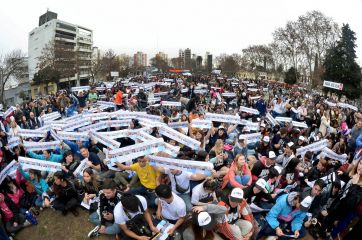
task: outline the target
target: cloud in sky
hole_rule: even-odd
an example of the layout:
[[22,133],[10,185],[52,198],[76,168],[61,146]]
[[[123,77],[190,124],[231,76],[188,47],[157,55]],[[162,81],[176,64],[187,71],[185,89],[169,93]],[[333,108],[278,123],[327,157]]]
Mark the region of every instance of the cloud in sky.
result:
[[288,20],[294,20],[308,11],[317,10],[334,19],[338,24],[349,23],[352,30],[356,32],[359,62],[362,63],[362,18],[360,14],[362,7],[362,0],[351,0],[347,1],[333,0],[301,0],[297,1],[283,0],[228,0],[224,1],[208,0],[185,0],[181,1],[171,0],[106,0],[102,1],[88,0],[64,0],[60,1],[38,0],[27,1],[19,0],[2,2],[0,10],[0,54],[15,48],[20,48],[27,52],[28,33],[38,25],[38,19],[41,14],[45,13],[47,8],[51,11],[58,13],[58,18],[65,21],[87,27],[94,31],[94,45],[104,49],[113,48],[116,52],[131,54],[137,51],[143,51],[152,56],[159,51],[166,52],[172,57],[177,55],[180,48],[191,48],[192,52],[204,56],[205,51],[209,51],[215,55],[222,53],[240,53],[242,49],[253,44],[269,44],[272,40],[272,32],[278,27],[283,27]]

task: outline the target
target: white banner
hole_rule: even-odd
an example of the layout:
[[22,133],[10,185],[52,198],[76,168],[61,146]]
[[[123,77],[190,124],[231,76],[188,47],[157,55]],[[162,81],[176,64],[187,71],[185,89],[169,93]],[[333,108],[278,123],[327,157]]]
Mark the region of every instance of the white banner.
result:
[[266,114],[266,116],[270,123],[274,126],[278,124],[276,121],[269,112]]
[[342,163],[343,163],[347,160],[347,156],[346,154],[342,154],[340,155],[336,153],[327,147],[326,147],[322,149],[322,151],[326,157],[340,161]]
[[73,173],[73,175],[77,178],[83,177],[82,176],[83,172],[88,166],[87,164],[88,158],[86,158],[82,160],[79,165]]
[[18,131],[18,135],[22,137],[29,138],[33,138],[38,137],[42,138],[46,136],[47,131],[41,131],[38,129],[34,130],[26,129],[21,129]]
[[16,137],[12,137],[8,140],[8,144],[7,145],[9,149],[13,149],[12,148],[21,144],[21,140],[20,138],[15,136]]
[[198,119],[193,119],[191,123],[191,127],[194,128],[206,129],[210,129],[212,126],[212,121],[208,120]]
[[120,143],[112,139],[106,137],[92,130],[91,129],[90,134],[91,138],[99,142],[112,149],[118,148],[120,147]]
[[260,98],[262,96],[254,96],[249,98],[252,100],[255,100]]
[[65,125],[64,125],[62,130],[64,131],[68,131],[69,132],[82,127],[85,126],[90,125],[91,123],[88,119],[84,118],[80,118],[82,119],[78,119],[78,121],[71,122]]
[[337,106],[341,107],[342,108],[349,108],[355,111],[358,111],[358,108],[352,105],[344,103],[339,102],[338,104],[337,102]]
[[326,139],[319,141],[308,145],[304,147],[299,148],[296,150],[296,154],[297,156],[301,155],[304,156],[305,152],[309,151],[316,152],[321,150],[326,147],[327,147],[328,143],[328,140]]
[[50,133],[54,140],[59,141],[61,140],[57,134],[52,128],[50,131]]
[[161,101],[161,98],[159,97],[155,98],[148,98],[148,103],[152,103],[156,102]]
[[46,114],[42,116],[41,115],[41,119],[46,122],[52,121],[57,119],[60,118],[61,118],[61,116],[59,112],[54,112]]
[[219,122],[223,122],[237,124],[240,122],[240,117],[236,115],[230,115],[220,114],[208,113],[208,111],[205,115],[205,119],[207,120]]
[[221,96],[226,97],[236,97],[236,94],[231,92],[226,92],[221,94],[223,95]]
[[62,140],[80,141],[85,141],[89,140],[89,136],[87,132],[72,132],[58,131],[57,133],[58,137]]
[[275,120],[279,122],[285,122],[289,123],[292,122],[292,118],[284,117],[276,117]]
[[246,90],[254,92],[258,91],[258,89],[256,88],[249,88]]
[[164,126],[160,128],[159,133],[180,143],[189,147],[194,150],[198,150],[199,149],[201,144],[200,142],[181,133],[169,127],[167,127]]
[[109,107],[114,107],[115,109],[116,105],[116,104],[112,102],[104,101],[97,101],[96,103],[97,105],[101,105]]
[[330,102],[326,100],[325,102],[328,106],[332,107],[336,107],[338,105],[336,103]]
[[154,97],[164,96],[168,95],[168,92],[157,92],[159,93],[154,93]]
[[141,143],[121,148],[110,150],[108,153],[109,160],[113,163],[116,162],[126,162],[130,160],[141,156],[145,156],[162,151],[165,149],[164,143],[162,139],[155,139],[157,140],[153,140],[143,143]]
[[261,134],[262,133],[254,133],[250,134],[242,134],[238,137],[240,137],[240,136],[247,140],[247,144],[248,143],[258,142],[260,140]]
[[48,161],[35,159],[31,158],[23,157],[20,156],[17,161],[21,164],[22,168],[27,168],[32,169],[49,172],[54,172],[61,171],[61,163],[57,163]]
[[16,110],[16,107],[12,106],[11,107],[7,109],[7,110],[3,115],[4,119],[5,118],[9,115]]
[[208,92],[208,90],[206,89],[195,89],[194,92],[196,94],[204,94]]
[[167,125],[170,127],[174,129],[184,128],[188,128],[189,124],[186,120],[185,122],[171,122]]
[[35,151],[50,150],[54,150],[60,145],[60,141],[56,141],[42,142],[33,142],[23,141],[24,148],[28,151]]
[[170,169],[185,171],[194,173],[197,172],[201,171],[202,172],[206,172],[210,173],[214,168],[213,164],[209,162],[196,161],[190,160],[185,160],[170,158],[160,157],[152,155],[148,157],[150,165],[154,165],[164,167]]
[[165,101],[161,101],[161,105],[164,106],[172,106],[181,107],[181,102],[177,102]]
[[323,85],[323,87],[326,87],[338,90],[343,90],[343,84],[341,83],[333,82],[324,80]]
[[17,168],[16,163],[15,159],[14,161],[13,159],[0,173],[0,185],[6,177],[13,171]]
[[77,87],[73,87],[71,88],[72,92],[86,91],[90,90],[90,86],[79,86]]
[[304,128],[308,128],[308,125],[306,123],[302,122],[292,121],[292,125],[295,127]]
[[243,119],[238,123],[238,124],[246,126],[250,128],[250,130],[255,131],[259,130],[259,122],[254,122]]
[[251,113],[257,115],[259,114],[259,111],[256,109],[246,107],[242,106],[241,105],[239,110],[243,112]]

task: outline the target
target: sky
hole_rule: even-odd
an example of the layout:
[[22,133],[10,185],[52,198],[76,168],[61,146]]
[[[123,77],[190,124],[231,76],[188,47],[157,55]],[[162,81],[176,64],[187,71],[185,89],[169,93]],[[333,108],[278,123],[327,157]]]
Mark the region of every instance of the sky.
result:
[[38,26],[39,16],[49,10],[58,13],[58,19],[92,29],[94,45],[103,50],[111,48],[118,53],[132,54],[138,51],[146,52],[149,58],[159,51],[165,52],[171,57],[176,57],[180,48],[190,48],[193,53],[203,56],[207,50],[215,56],[224,53],[241,53],[242,49],[255,44],[267,44],[272,42],[272,33],[276,28],[285,26],[287,21],[294,20],[308,11],[319,10],[339,24],[349,23],[352,30],[356,32],[358,62],[362,65],[362,0],[350,0],[346,1],[336,0],[216,0],[105,0],[101,1],[91,0],[15,0],[9,1],[3,0],[0,9],[0,55],[19,48],[27,52],[28,33]]

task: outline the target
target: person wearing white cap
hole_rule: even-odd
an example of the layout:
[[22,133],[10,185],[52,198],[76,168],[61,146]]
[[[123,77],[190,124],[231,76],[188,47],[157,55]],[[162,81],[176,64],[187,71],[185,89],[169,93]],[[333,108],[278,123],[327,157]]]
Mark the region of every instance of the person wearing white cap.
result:
[[213,235],[215,234],[208,232],[214,229],[214,233],[219,232],[223,234],[227,239],[235,239],[233,233],[229,224],[226,220],[225,215],[227,208],[224,206],[213,204],[208,204],[203,206],[197,206],[193,207],[193,214],[192,216],[193,224],[183,232],[183,239],[191,240],[208,239],[213,239],[213,237],[209,238],[205,238],[206,235]]
[[307,144],[305,140],[305,137],[301,135],[300,135],[297,142],[296,147],[298,148],[306,146]]
[[259,159],[262,157],[260,156],[267,156],[270,150],[271,151],[272,149],[270,143],[270,137],[268,136],[264,136],[259,143],[258,141],[257,144],[255,146],[255,151]]
[[240,188],[234,188],[228,197],[224,195],[220,197],[219,205],[226,206],[228,210],[227,211],[227,218],[233,232],[233,235],[238,239],[247,239],[252,236],[253,232],[253,224],[254,220],[253,215],[249,206],[246,201],[243,197],[243,190]]
[[276,163],[280,165],[285,168],[287,164],[288,164],[291,159],[295,157],[295,151],[296,153],[295,144],[293,142],[289,142],[284,149],[284,153],[283,154],[278,156],[276,160]]
[[253,181],[255,181],[259,178],[263,178],[267,176],[269,171],[269,169],[275,165],[276,156],[274,152],[275,151],[270,151],[269,150],[268,155],[264,156],[261,157],[253,166],[251,170]]
[[306,235],[306,231],[303,225],[303,222],[306,216],[306,210],[310,208],[311,203],[311,199],[304,199],[303,204],[301,204],[300,194],[296,192],[291,192],[291,193],[282,195],[277,199],[276,203],[269,212],[266,217],[263,225],[261,229],[256,238],[258,240],[265,236],[278,236],[278,239],[288,239],[292,238],[289,235],[291,235],[296,239],[301,239]]

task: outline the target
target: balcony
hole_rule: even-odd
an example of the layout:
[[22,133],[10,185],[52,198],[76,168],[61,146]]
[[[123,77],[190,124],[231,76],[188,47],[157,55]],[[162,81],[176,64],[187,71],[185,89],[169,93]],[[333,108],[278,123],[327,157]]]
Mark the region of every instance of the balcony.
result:
[[77,51],[86,52],[91,53],[94,51],[91,49],[81,47],[77,47]]
[[70,39],[62,37],[55,37],[55,40],[67,42],[70,42],[75,43],[76,42],[75,39]]

